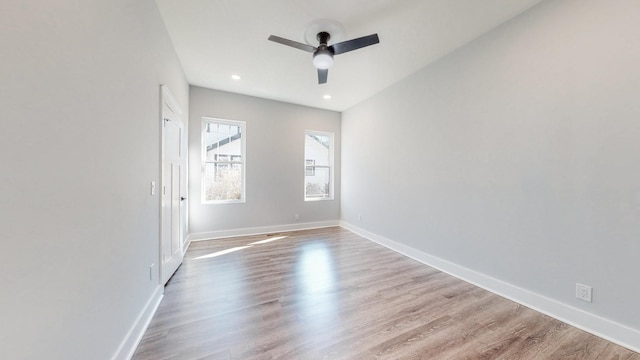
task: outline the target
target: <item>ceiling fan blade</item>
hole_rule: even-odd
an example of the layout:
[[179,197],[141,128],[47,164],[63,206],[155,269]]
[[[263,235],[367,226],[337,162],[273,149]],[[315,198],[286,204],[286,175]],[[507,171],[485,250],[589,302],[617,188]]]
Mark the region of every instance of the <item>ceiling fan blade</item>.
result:
[[319,84],[323,84],[327,82],[328,73],[328,69],[318,69],[318,82]]
[[377,34],[374,34],[334,44],[329,47],[333,49],[335,55],[336,55],[351,51],[361,48],[379,43],[379,39]]
[[301,43],[287,39],[279,37],[274,35],[270,35],[268,39],[268,40],[276,42],[285,45],[299,49],[304,51],[311,52],[311,53],[315,52],[316,48],[310,45]]

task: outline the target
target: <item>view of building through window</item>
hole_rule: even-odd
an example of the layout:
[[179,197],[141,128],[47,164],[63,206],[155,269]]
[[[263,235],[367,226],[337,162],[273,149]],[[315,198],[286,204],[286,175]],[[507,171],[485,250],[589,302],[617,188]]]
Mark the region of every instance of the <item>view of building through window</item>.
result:
[[332,192],[333,170],[333,134],[313,131],[305,131],[305,200],[331,199],[333,196]]
[[245,122],[204,118],[203,124],[203,202],[235,202],[244,201],[244,153],[245,146],[243,138],[245,131]]

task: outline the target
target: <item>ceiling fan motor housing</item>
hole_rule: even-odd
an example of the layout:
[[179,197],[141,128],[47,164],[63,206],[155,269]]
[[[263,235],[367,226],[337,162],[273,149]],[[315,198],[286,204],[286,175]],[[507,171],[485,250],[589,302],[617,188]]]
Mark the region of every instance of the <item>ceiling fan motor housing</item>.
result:
[[333,49],[327,46],[327,45],[330,38],[330,34],[326,32],[321,32],[317,34],[317,38],[319,42],[319,46],[313,55],[313,63],[316,68],[321,69],[327,69],[331,67],[333,63],[333,58],[334,54]]

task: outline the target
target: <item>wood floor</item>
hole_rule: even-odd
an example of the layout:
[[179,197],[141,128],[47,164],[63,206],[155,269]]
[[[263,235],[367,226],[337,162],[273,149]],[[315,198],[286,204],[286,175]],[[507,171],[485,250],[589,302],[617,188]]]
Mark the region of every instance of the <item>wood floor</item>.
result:
[[206,359],[571,359],[640,359],[640,355],[481,289],[398,254],[338,227],[323,229],[191,243],[184,262],[165,288],[165,296],[133,359],[178,359],[183,360]]

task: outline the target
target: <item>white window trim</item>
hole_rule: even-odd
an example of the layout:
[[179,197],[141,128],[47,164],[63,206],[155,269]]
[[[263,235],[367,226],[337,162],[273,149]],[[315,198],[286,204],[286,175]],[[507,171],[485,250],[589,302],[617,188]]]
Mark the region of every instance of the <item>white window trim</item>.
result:
[[[306,167],[307,169],[306,160],[306,148],[304,152],[305,155],[303,161],[304,165],[303,170],[303,174],[305,177],[303,184],[304,201],[310,201],[308,202],[319,201],[323,201],[334,200],[334,175],[335,171],[334,160],[335,135],[331,132],[318,131],[314,130],[305,130],[305,147],[306,145],[306,139],[307,135],[329,136],[330,140],[329,157],[330,155],[329,164],[329,170],[330,174],[329,179],[330,184],[329,189],[329,196],[325,198],[307,198],[306,191]],[[321,165],[316,167],[322,167]]]
[[[244,121],[232,120],[208,117],[201,117],[201,141],[200,145],[201,149],[201,204],[219,204],[242,203],[246,203],[246,172],[247,164],[246,147],[247,139],[246,122]],[[241,195],[240,199],[234,200],[206,200],[206,185],[205,181],[206,153],[205,135],[207,123],[217,123],[237,126],[241,126],[242,140],[241,144],[242,158],[242,182]]]

